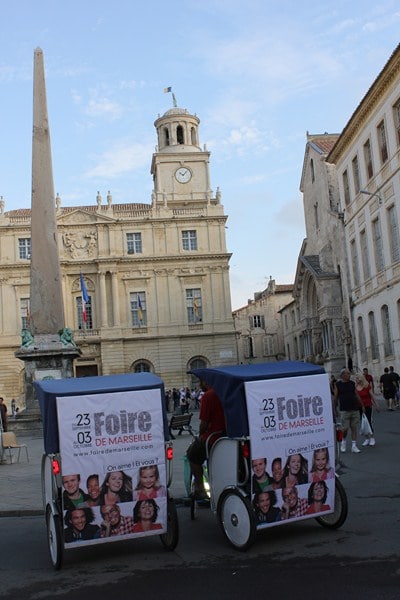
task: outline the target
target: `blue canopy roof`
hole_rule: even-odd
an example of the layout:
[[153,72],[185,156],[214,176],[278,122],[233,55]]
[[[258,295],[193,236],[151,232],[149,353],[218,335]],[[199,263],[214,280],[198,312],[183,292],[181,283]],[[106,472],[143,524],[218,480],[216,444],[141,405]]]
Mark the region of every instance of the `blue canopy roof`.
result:
[[213,388],[219,397],[223,405],[225,414],[228,437],[248,436],[249,431],[244,383],[248,381],[262,380],[320,374],[326,372],[323,368],[314,364],[297,361],[282,361],[276,362],[195,369],[188,372],[193,374]]
[[[59,439],[56,404],[56,397],[99,394],[132,390],[160,389],[163,401],[164,397],[164,385],[162,379],[150,373],[134,373],[115,375],[77,378],[42,380],[33,383],[39,403],[43,421],[44,445],[46,454],[59,452]],[[167,417],[164,403],[162,400],[165,439],[169,439]]]

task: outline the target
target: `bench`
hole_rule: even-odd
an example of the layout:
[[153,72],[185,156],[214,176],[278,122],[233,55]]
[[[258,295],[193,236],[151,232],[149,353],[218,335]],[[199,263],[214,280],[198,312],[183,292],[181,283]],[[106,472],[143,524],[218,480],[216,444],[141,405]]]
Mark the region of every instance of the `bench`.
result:
[[174,414],[171,418],[169,424],[169,432],[172,439],[176,439],[171,430],[179,430],[178,435],[181,435],[183,431],[187,431],[193,436],[195,435],[192,429],[191,424],[191,420],[194,413],[188,413],[184,414]]

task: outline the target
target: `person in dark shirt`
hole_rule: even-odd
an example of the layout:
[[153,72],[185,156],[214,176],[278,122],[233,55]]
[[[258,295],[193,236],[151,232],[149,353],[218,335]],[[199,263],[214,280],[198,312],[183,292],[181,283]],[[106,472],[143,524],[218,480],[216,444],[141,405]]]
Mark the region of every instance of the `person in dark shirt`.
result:
[[380,378],[380,390],[385,400],[386,400],[387,408],[390,412],[394,410],[394,405],[396,393],[396,389],[394,381],[392,376],[389,371],[389,368],[385,367],[383,373]]
[[351,429],[351,436],[352,444],[351,451],[358,454],[360,451],[356,444],[358,431],[360,423],[360,411],[365,412],[361,399],[357,393],[355,383],[350,378],[351,374],[349,370],[345,368],[341,370],[340,379],[335,382],[335,390],[334,394],[335,410],[337,414],[339,408],[343,431],[343,440],[340,448],[341,452],[346,452],[346,440],[348,429]]
[[83,508],[76,508],[72,510],[67,510],[65,517],[64,539],[66,543],[76,542],[96,539],[100,537],[100,528],[96,525],[92,525],[92,523],[95,519],[92,509],[87,507]]
[[215,391],[202,382],[202,389],[206,390],[202,397],[199,416],[200,421],[199,430],[199,435],[188,448],[187,455],[194,478],[195,496],[197,500],[203,500],[208,497],[204,486],[203,471],[203,464],[207,457],[207,451],[209,451],[215,441],[225,433],[225,418],[222,405]]

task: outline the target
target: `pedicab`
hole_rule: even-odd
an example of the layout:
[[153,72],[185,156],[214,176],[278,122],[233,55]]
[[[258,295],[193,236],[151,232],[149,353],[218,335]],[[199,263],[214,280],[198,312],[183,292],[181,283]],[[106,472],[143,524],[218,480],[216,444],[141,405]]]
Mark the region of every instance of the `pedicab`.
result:
[[154,535],[158,535],[166,549],[173,550],[178,543],[179,529],[175,503],[168,490],[172,479],[173,448],[170,442],[164,397],[164,386],[161,379],[151,373],[138,373],[106,376],[35,381],[34,386],[42,414],[44,441],[44,452],[41,466],[43,503],[46,522],[48,547],[51,561],[55,569],[61,568],[65,550]]
[[[223,405],[226,423],[226,433],[214,441],[208,452],[207,475],[211,507],[229,543],[238,550],[248,550],[259,530],[314,517],[321,526],[332,529],[340,527],[346,520],[348,509],[346,493],[335,471],[336,428],[334,422],[328,375],[317,365],[296,361],[282,362],[194,369],[189,372],[205,382],[215,390]],[[191,514],[193,519],[195,499],[192,495]]]

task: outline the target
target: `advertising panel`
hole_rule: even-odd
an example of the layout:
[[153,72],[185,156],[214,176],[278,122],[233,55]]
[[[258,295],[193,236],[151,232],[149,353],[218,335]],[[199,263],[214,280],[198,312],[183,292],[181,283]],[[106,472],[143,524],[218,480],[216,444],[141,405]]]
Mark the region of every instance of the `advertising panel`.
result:
[[166,468],[161,390],[153,389],[57,397],[57,413],[62,471],[64,540],[66,546],[71,547],[78,542],[82,545],[88,545],[121,539],[165,533],[167,507]]
[[335,443],[332,407],[328,374],[313,375],[245,382],[245,389],[249,422],[252,465],[252,502],[259,528],[278,525],[291,520],[304,519],[333,512],[335,487]]

